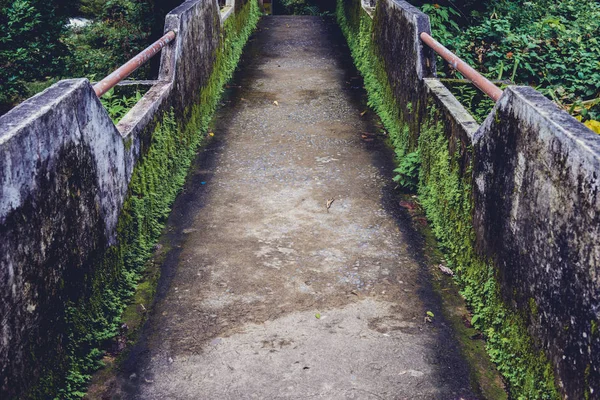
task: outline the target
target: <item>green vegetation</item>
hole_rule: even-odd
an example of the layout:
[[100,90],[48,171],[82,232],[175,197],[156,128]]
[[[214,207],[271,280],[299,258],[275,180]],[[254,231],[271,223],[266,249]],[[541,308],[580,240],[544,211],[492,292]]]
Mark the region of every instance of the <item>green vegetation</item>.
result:
[[[512,311],[503,303],[493,268],[476,254],[474,247],[475,236],[471,220],[472,216],[471,165],[472,150],[457,137],[448,137],[449,133],[441,122],[444,118],[434,102],[430,98],[427,105],[421,105],[422,109],[427,111],[418,133],[413,132],[411,116],[404,116],[395,98],[384,68],[384,63],[373,38],[374,22],[361,7],[359,0],[338,0],[337,19],[345,35],[357,67],[363,76],[368,94],[369,105],[377,112],[390,136],[390,143],[396,154],[399,167],[396,171],[398,181],[406,182],[405,187],[416,190],[442,250],[455,273],[456,280],[473,313],[472,324],[484,334],[488,353],[505,379],[511,398],[524,399],[555,399],[559,397],[555,386],[553,372],[545,355],[537,350],[525,327],[523,316]],[[406,107],[408,113],[417,112],[419,105]],[[416,134],[418,138],[416,144],[411,136]]]
[[275,2],[273,6],[275,14],[300,15],[329,15],[335,8],[335,0],[280,0]]
[[[51,1],[33,0],[0,0],[0,25],[3,29],[3,34],[0,38],[0,115],[24,99],[42,90],[62,78],[86,77],[93,80],[103,77],[132,57],[161,35],[166,13],[180,4],[183,0],[78,0],[74,1],[60,0]],[[67,23],[70,17],[86,17],[91,23],[81,27],[68,27]],[[147,78],[153,74],[152,65],[146,65],[135,73],[134,77]]]
[[383,62],[379,56],[376,49],[371,40],[371,35],[373,28],[373,19],[361,8],[360,1],[348,0],[339,0],[336,12],[337,20],[347,41],[356,66],[363,77],[368,97],[368,105],[377,113],[389,135],[393,147],[399,160],[407,153],[412,150],[409,145],[409,127],[401,122],[403,120],[400,108],[397,104],[391,87],[388,82],[387,75]]
[[39,80],[43,77],[56,75],[64,66],[62,56],[66,50],[64,45],[57,40],[63,31],[66,18],[61,15],[65,8],[48,1],[38,0],[0,0],[0,24],[3,28],[0,40],[0,113],[4,112],[15,99],[26,94],[26,89],[23,83],[27,81]]
[[142,95],[138,90],[130,96],[125,95],[121,96],[117,96],[114,92],[114,88],[110,90],[100,99],[103,105],[106,109],[110,117],[116,125],[124,115],[141,99]]
[[396,174],[392,180],[397,183],[408,192],[415,192],[418,186],[419,178],[419,173],[421,161],[419,151],[417,150],[402,157],[399,162],[399,167],[394,170]]
[[[584,121],[600,119],[600,43],[597,35],[600,31],[600,3],[594,0],[567,0],[563,1],[549,0],[539,0],[523,2],[500,0],[488,0],[481,2],[441,2],[441,5],[415,1],[431,18],[433,36],[490,79],[507,79],[518,84],[533,86],[567,110]],[[459,75],[442,63],[440,71],[448,77]],[[586,124],[594,129],[595,123]]]
[[[80,10],[84,16],[91,18],[92,22],[88,26],[66,30],[61,39],[68,48],[63,76],[101,78],[131,58],[150,43],[151,24],[154,19],[150,2],[139,2],[128,0],[109,1],[89,0],[82,0]],[[148,66],[137,72],[137,76],[147,76],[149,71]]]
[[45,376],[27,397],[32,398],[47,398],[76,399],[84,396],[87,383],[93,371],[100,367],[104,349],[120,331],[122,321],[135,319],[130,313],[122,315],[130,299],[148,298],[148,294],[153,292],[157,277],[151,273],[150,282],[139,282],[169,213],[172,203],[183,185],[188,170],[221,97],[225,84],[231,77],[240,57],[243,48],[260,17],[257,1],[249,1],[245,7],[225,22],[221,45],[216,52],[213,73],[198,95],[197,102],[186,109],[176,121],[173,111],[165,113],[158,121],[151,135],[149,145],[135,167],[118,225],[117,244],[106,252],[93,270],[93,276],[88,277],[91,289],[87,296],[67,305],[67,359],[60,361],[60,365],[48,365]]

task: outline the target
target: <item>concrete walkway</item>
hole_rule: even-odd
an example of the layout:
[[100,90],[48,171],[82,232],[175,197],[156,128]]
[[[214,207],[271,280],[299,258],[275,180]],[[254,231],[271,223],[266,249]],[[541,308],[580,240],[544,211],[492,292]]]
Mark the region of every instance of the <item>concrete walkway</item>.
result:
[[[203,151],[168,224],[171,230],[167,237],[174,245],[165,262],[157,306],[125,368],[122,386],[128,397],[148,399],[472,399],[468,369],[458,352],[448,329],[437,314],[433,323],[423,322],[428,309],[437,309],[406,220],[399,212],[391,184],[391,155],[379,139],[367,142],[361,135],[376,129],[361,114],[360,98],[362,89],[337,26],[318,17],[266,17],[248,48],[230,105],[221,111],[215,131],[216,141]],[[331,208],[327,211],[326,202],[334,198]]]

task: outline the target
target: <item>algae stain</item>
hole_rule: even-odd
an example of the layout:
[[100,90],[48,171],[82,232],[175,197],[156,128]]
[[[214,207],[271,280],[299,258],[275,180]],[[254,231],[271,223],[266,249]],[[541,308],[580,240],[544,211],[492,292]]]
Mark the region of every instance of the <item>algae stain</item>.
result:
[[539,314],[538,307],[537,303],[534,298],[530,298],[529,300],[529,304],[530,314],[536,320]]

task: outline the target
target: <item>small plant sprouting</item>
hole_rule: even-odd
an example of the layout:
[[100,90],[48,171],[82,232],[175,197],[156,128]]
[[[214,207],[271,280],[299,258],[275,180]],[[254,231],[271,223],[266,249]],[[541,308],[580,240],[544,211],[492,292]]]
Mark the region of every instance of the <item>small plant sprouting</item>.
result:
[[114,89],[115,88],[111,89],[100,99],[103,105],[107,110],[110,117],[116,125],[120,121],[133,106],[140,100],[142,96],[140,92],[136,91],[134,95],[128,97],[124,95],[121,97],[116,96],[114,93]]
[[396,174],[393,179],[398,185],[410,192],[415,192],[417,189],[419,176],[419,172],[421,161],[419,152],[418,150],[404,156],[399,163],[399,167],[394,170]]

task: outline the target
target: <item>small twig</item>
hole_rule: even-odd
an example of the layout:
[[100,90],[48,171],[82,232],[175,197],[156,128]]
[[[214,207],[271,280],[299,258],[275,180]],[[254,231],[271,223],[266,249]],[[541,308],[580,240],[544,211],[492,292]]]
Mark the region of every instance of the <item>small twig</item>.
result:
[[335,200],[336,199],[332,198],[328,200],[327,199],[326,207],[328,214],[329,212],[329,210],[331,206]]

